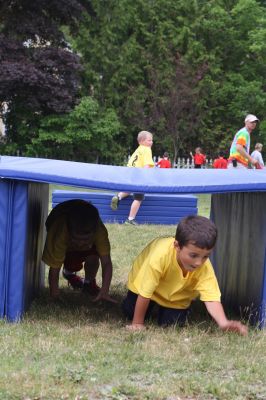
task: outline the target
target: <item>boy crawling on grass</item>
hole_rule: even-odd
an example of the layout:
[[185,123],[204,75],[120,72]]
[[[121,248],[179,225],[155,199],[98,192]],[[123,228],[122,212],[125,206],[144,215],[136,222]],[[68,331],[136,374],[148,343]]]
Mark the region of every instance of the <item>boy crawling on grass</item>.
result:
[[122,304],[124,314],[133,322],[126,327],[131,330],[140,330],[145,328],[144,323],[145,319],[149,317],[153,306],[158,304],[158,325],[165,326],[176,324],[180,326],[184,326],[187,316],[188,310],[193,299],[198,297],[204,302],[208,312],[222,330],[237,332],[245,336],[249,330],[241,322],[227,319],[222,305],[220,301],[221,295],[218,284],[209,256],[215,244],[217,236],[216,226],[207,218],[200,216],[189,216],[180,221],[177,227],[175,238],[171,237],[158,238],[152,241],[137,257],[130,272],[128,282],[128,293]]
[[[74,289],[82,289],[84,293],[95,297],[95,301],[102,300],[114,301],[109,295],[109,288],[112,277],[112,263],[110,255],[110,244],[107,230],[100,218],[97,208],[85,201],[77,199],[78,200],[71,200],[58,204],[50,213],[46,221],[47,235],[42,258],[45,263],[49,266],[49,285],[51,297],[56,299],[59,295],[59,276],[61,267],[63,264],[63,276]],[[100,263],[102,268],[102,287],[100,288],[96,283],[96,276]],[[75,273],[84,268],[85,272],[85,280]]]

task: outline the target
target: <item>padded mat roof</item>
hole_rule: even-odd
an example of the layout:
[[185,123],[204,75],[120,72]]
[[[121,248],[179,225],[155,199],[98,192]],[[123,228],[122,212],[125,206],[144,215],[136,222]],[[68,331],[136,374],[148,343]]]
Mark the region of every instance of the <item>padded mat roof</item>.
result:
[[106,190],[152,193],[212,193],[235,192],[266,191],[266,167],[262,170],[238,170],[230,169],[226,170],[212,169],[161,169],[157,168],[143,169],[104,165],[47,159],[19,157],[2,156],[0,163],[0,178],[5,178],[26,181],[43,182],[48,183]]

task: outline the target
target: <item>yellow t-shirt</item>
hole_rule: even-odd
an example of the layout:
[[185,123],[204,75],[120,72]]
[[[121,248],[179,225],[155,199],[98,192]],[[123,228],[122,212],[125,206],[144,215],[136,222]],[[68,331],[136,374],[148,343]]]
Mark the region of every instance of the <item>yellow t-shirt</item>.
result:
[[[66,252],[78,250],[71,246],[70,236],[68,231],[66,219],[66,215],[62,215],[58,216],[49,227],[47,231],[47,235],[43,253],[42,259],[45,263],[51,267],[56,268],[60,268],[63,263],[65,258]],[[78,251],[84,251],[90,249],[94,244],[100,257],[101,256],[110,255],[110,244],[108,236],[108,231],[100,219],[95,232],[91,237],[84,247],[79,247]]]
[[142,145],[139,145],[139,146],[132,155],[129,160],[127,166],[129,167],[133,167],[142,168],[145,166],[149,165],[150,167],[154,167],[154,162],[152,158],[152,152],[150,147]]
[[189,273],[184,277],[181,269],[176,259],[176,250],[174,247],[174,237],[168,237],[166,238],[158,238],[152,241],[139,255],[135,260],[128,279],[128,289],[135,293],[152,300],[162,306],[169,308],[185,309],[189,307],[192,300],[198,297],[203,301],[220,301],[221,294],[213,268],[209,259],[200,267],[194,271]]

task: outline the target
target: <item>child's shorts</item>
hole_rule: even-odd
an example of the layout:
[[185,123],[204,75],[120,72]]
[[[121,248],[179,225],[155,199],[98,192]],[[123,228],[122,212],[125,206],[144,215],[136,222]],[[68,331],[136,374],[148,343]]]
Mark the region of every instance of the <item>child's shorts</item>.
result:
[[145,194],[141,193],[133,193],[133,199],[136,200],[143,201],[145,197]]
[[[189,309],[177,309],[164,307],[159,305],[155,302],[151,300],[145,316],[145,320],[150,318],[154,306],[158,306],[158,313],[157,320],[159,326],[167,326],[176,324],[181,327],[185,325]],[[122,309],[125,315],[129,320],[133,319],[135,307],[138,295],[129,290],[128,291],[127,295],[122,304]]]
[[89,250],[83,251],[71,251],[67,252],[65,257],[64,264],[64,268],[71,272],[75,272],[80,271],[83,267],[83,262],[85,262],[87,257],[90,256],[99,256],[95,246],[92,246]]

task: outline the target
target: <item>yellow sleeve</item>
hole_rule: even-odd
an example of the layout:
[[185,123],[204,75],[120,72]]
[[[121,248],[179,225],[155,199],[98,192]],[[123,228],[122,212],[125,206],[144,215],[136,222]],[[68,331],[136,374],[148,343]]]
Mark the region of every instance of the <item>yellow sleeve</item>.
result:
[[97,251],[100,256],[110,255],[110,243],[108,235],[108,232],[104,224],[100,221],[97,229],[95,235],[94,243]]
[[144,297],[151,298],[156,289],[157,288],[164,273],[165,264],[164,257],[160,257],[157,251],[155,251],[153,244],[150,244],[141,252],[134,262],[131,270],[129,275],[128,284],[128,288],[135,293],[139,294]]
[[146,263],[146,264],[139,272],[136,277],[134,281],[134,286],[137,290],[140,295],[146,298],[151,298],[153,294],[158,286],[162,275],[162,270],[161,272],[160,267],[158,264],[154,264]]
[[53,223],[48,230],[47,233],[42,259],[45,263],[51,267],[56,268],[60,268],[62,265],[66,255],[68,239],[68,233],[65,219],[63,216]]
[[198,279],[195,289],[199,292],[199,296],[201,301],[221,301],[221,294],[215,273],[212,266],[211,262],[208,259],[207,261],[201,270]]

